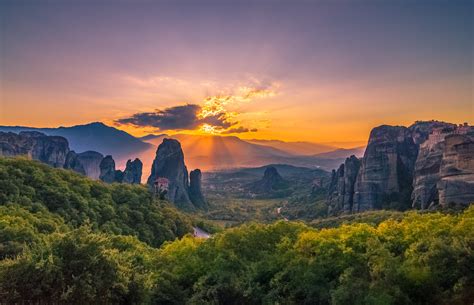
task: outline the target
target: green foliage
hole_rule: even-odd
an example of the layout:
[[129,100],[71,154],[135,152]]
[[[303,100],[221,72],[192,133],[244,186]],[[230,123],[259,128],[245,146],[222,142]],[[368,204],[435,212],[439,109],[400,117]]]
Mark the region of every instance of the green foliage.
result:
[[0,158],[0,205],[16,204],[28,210],[45,208],[50,212],[61,217],[67,225],[75,228],[85,224],[90,224],[93,229],[115,234],[132,235],[153,246],[158,246],[167,240],[172,240],[192,231],[191,220],[164,202],[155,200],[145,187],[125,184],[114,184],[110,185],[92,180],[68,170],[55,169],[38,162],[19,159],[5,158]]
[[[63,170],[53,169],[31,161],[0,158],[0,301],[9,304],[336,304],[395,304],[473,304],[474,297],[474,204],[462,213],[372,212],[314,221],[311,227],[302,223],[281,221],[270,224],[250,223],[216,233],[208,240],[195,238],[188,234],[191,224],[190,220],[162,202],[155,202],[143,187],[123,185],[106,185]],[[214,231],[219,231],[200,219],[193,223]]]
[[377,225],[365,223],[355,223],[328,229],[317,230],[298,223],[280,222],[270,225],[253,224],[227,230],[204,242],[190,238],[166,244],[159,252],[158,276],[153,297],[157,304],[388,304],[470,304],[474,299],[474,254],[474,206],[459,215],[447,215],[439,213],[423,214],[412,212],[401,214],[398,220],[388,218]]

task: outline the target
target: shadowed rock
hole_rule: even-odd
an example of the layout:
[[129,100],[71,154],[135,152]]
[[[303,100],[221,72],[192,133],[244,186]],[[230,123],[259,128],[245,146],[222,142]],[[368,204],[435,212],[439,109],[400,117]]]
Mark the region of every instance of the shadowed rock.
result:
[[184,208],[194,208],[188,194],[189,185],[188,182],[188,172],[184,162],[184,155],[179,142],[174,139],[167,139],[165,138],[158,148],[152,165],[151,174],[148,179],[147,184],[151,187],[153,187],[155,182],[158,178],[165,178],[169,180],[168,190],[165,197],[179,207]]
[[127,161],[125,170],[123,173],[123,177],[122,181],[123,183],[136,184],[140,184],[141,182],[142,173],[143,165],[140,159],[137,158],[133,161],[129,160]]
[[87,176],[91,178],[96,180],[99,179],[100,173],[100,164],[103,158],[104,158],[102,154],[94,151],[88,151],[81,153],[77,154],[77,159],[83,167]]
[[116,182],[116,177],[115,162],[112,157],[112,156],[108,155],[107,156],[103,158],[100,164],[100,174],[99,179],[107,183],[111,183]]
[[9,132],[9,133],[0,132],[0,156],[17,156],[22,155],[32,159],[40,161],[55,167],[63,167],[65,163],[67,154],[69,153],[69,146],[68,142],[65,138],[57,136],[47,136],[43,133],[31,131],[32,132],[21,132],[17,134]]
[[190,199],[194,206],[201,209],[207,207],[207,204],[202,193],[201,183],[202,175],[200,169],[196,169],[190,172],[190,180],[189,195]]
[[74,151],[70,151],[67,155],[66,160],[64,167],[66,169],[72,170],[83,175],[86,175],[86,172],[83,166],[80,162],[77,155]]

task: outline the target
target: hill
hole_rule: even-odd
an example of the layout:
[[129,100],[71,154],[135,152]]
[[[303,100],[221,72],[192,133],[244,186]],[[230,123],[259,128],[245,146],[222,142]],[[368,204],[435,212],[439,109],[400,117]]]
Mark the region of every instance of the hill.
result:
[[[116,234],[132,235],[151,245],[158,246],[165,241],[174,239],[192,231],[190,218],[182,214],[165,202],[155,200],[149,191],[143,186],[119,184],[107,184],[93,180],[71,171],[53,168],[39,162],[14,158],[6,158],[0,157],[0,206],[4,206],[10,209],[24,209],[25,213],[34,215],[38,212],[51,214],[55,219],[59,217],[69,228],[76,228],[83,225],[89,225],[95,230]],[[6,246],[0,246],[4,251]]]

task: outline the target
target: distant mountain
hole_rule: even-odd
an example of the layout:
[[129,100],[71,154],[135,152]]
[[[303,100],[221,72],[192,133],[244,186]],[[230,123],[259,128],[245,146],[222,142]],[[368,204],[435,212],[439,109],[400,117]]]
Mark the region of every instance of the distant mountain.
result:
[[352,156],[350,155],[354,155],[360,159],[363,155],[365,150],[365,146],[361,146],[361,147],[352,148],[350,149],[346,149],[342,148],[327,152],[314,155],[316,156],[314,157],[327,158],[346,158]]
[[330,152],[340,147],[329,145],[310,142],[305,142],[301,141],[295,142],[288,142],[277,140],[266,140],[252,139],[250,140],[245,140],[246,142],[272,147],[286,152],[290,154],[297,155],[315,155],[321,153]]
[[47,135],[61,136],[67,139],[71,149],[77,152],[81,152],[90,150],[99,152],[105,155],[111,155],[120,163],[125,163],[127,158],[135,158],[140,153],[153,148],[153,146],[121,130],[111,127],[99,122],[82,125],[78,125],[69,127],[47,128],[40,128],[17,126],[0,126],[0,131],[18,133],[22,131],[37,131],[42,132]]

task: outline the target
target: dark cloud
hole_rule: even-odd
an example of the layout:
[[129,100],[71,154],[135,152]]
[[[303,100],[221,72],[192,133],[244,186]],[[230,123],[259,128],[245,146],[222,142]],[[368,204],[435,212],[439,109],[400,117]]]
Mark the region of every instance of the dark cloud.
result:
[[240,133],[251,132],[257,132],[258,130],[254,128],[255,129],[250,129],[243,127],[238,127],[236,128],[232,128],[221,133],[224,134]]
[[228,120],[226,113],[223,112],[200,119],[198,115],[202,109],[200,105],[192,104],[188,104],[186,105],[176,106],[167,108],[153,112],[136,113],[130,117],[116,120],[115,122],[119,124],[128,124],[140,127],[153,127],[162,130],[193,130],[204,124],[208,124],[222,129],[226,129],[236,124],[238,122],[232,122]]

